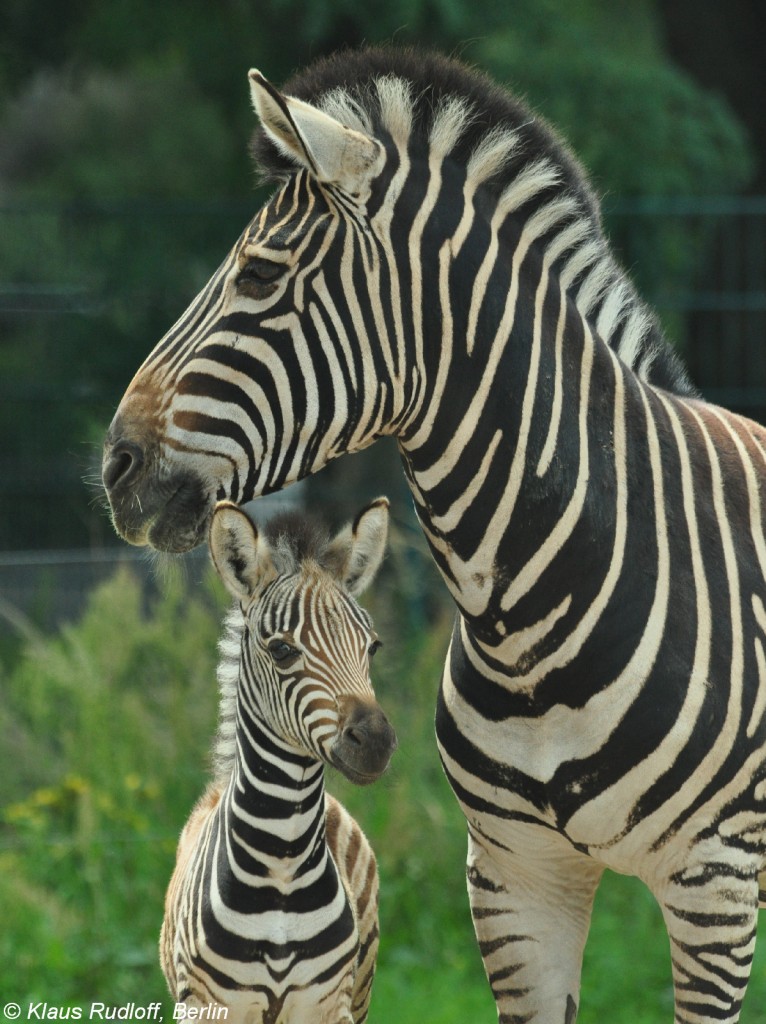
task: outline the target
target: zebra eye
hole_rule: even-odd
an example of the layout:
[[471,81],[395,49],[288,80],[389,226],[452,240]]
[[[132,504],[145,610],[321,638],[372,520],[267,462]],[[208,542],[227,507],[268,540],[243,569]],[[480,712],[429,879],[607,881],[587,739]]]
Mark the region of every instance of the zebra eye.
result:
[[376,638],[371,644],[368,650],[368,655],[371,659],[383,645],[382,641]]
[[237,290],[241,293],[255,298],[264,297],[272,293],[276,281],[287,269],[287,265],[263,258],[257,257],[249,260],[242,268],[237,276],[236,283]]
[[295,658],[299,653],[297,649],[283,640],[276,639],[269,642],[268,647],[269,652],[273,660],[278,663],[284,665]]

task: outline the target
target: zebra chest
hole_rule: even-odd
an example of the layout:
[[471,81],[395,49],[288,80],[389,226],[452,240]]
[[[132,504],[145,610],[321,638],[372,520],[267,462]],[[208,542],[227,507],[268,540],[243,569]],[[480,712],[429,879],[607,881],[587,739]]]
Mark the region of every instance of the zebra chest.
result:
[[443,680],[436,711],[436,734],[445,771],[469,821],[474,820],[482,807],[495,816],[535,818],[542,824],[556,826],[558,817],[556,803],[554,778],[579,738],[576,734],[566,735],[566,723],[519,716],[492,721],[467,702],[448,676]]
[[[541,843],[558,832],[574,848],[623,873],[647,872],[659,836],[664,837],[662,849],[682,857],[689,836],[694,836],[695,807],[716,808],[727,843],[744,821],[760,845],[763,828],[763,791],[756,785],[762,764],[757,715],[764,701],[749,697],[750,706],[740,696],[759,674],[744,667],[739,678],[728,664],[714,673],[688,670],[692,657],[679,657],[681,668],[671,672],[673,658],[660,659],[654,668],[635,657],[606,677],[609,685],[592,687],[586,700],[568,703],[563,700],[577,684],[576,672],[587,680],[599,666],[574,662],[551,680],[542,678],[538,691],[504,684],[499,670],[482,672],[454,635],[437,704],[436,730],[445,771],[470,825],[499,848],[516,848],[520,831],[537,824]],[[738,793],[731,822],[726,821],[726,793]],[[559,685],[562,701],[556,702],[552,682]],[[683,641],[674,633],[674,654]]]
[[490,667],[481,667],[467,651],[457,630],[451,645],[441,685],[436,716],[437,734],[448,774],[460,786],[460,776],[464,776],[464,788],[475,793],[478,786],[485,789],[489,803],[511,813],[532,814],[554,825],[578,791],[577,771],[566,768],[598,756],[608,736],[629,705],[635,687],[629,684],[617,693],[599,694],[578,706],[556,701],[543,701],[534,688],[510,685],[506,675]]
[[[612,843],[619,842],[621,827],[630,809],[621,785],[610,785],[621,769],[598,754],[589,758],[598,730],[597,725],[578,721],[569,708],[557,708],[545,721],[521,716],[491,722],[469,707],[447,682],[440,694],[436,718],[436,732],[443,767],[472,832],[496,850],[525,850],[531,863],[576,849],[617,870],[632,874],[637,852],[633,846],[611,850]],[[594,800],[599,812],[595,817],[589,813]]]
[[244,992],[265,992],[276,998],[312,987],[317,976],[339,960],[344,963],[355,956],[359,940],[354,915],[334,864],[330,858],[325,870],[313,883],[294,882],[289,886],[269,878],[251,879],[244,886],[241,878],[221,872],[208,890],[198,917],[191,965],[217,978],[222,993],[238,989]]

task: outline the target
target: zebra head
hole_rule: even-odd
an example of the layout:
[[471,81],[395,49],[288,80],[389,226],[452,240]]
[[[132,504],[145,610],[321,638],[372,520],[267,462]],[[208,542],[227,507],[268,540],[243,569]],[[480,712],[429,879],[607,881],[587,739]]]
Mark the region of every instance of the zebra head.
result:
[[370,660],[380,644],[369,616],[354,600],[374,578],[383,557],[388,525],[388,501],[382,497],[360,512],[353,523],[331,538],[298,517],[280,517],[262,534],[244,512],[228,501],[216,505],[208,538],[213,564],[228,590],[240,603],[243,619],[237,683],[240,704],[282,741],[304,756],[331,764],[358,785],[372,782],[386,770],[397,743],[395,733],[375,698],[369,674]]
[[[428,53],[385,48],[351,51],[317,62],[278,92],[258,71],[250,71],[251,98],[261,123],[254,140],[256,163],[278,187],[213,277],[137,371],[107,432],[102,475],[118,533],[133,543],[179,552],[200,543],[217,499],[240,503],[287,486],[346,452],[358,451],[385,433],[397,437],[417,503],[428,519],[440,505],[452,509],[461,486],[446,479],[462,451],[474,443],[469,460],[509,456],[524,405],[518,381],[537,379],[530,367],[534,325],[543,323],[557,290],[573,316],[610,345],[639,376],[677,393],[692,393],[684,373],[608,247],[595,198],[576,160],[550,129],[513,97],[458,63]],[[545,297],[545,317],[534,315],[535,296]],[[543,271],[553,283],[544,291],[538,282]]]
[[339,454],[364,448],[382,433],[392,432],[404,413],[402,387],[394,379],[397,372],[375,339],[384,327],[371,288],[390,279],[384,219],[373,217],[376,182],[385,163],[384,145],[357,127],[352,129],[313,105],[281,94],[256,71],[250,71],[251,96],[268,144],[291,163],[290,173],[278,175],[282,185],[246,229],[221,267],[140,368],[119,406],[106,438],[102,474],[117,531],[128,541],[170,551],[184,551],[202,541],[215,502],[226,498],[239,504],[305,477]]

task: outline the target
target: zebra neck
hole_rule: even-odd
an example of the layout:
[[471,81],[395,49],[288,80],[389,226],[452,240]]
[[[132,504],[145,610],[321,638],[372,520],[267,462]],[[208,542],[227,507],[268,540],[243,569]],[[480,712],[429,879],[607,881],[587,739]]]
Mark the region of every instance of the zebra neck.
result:
[[549,635],[573,604],[572,581],[581,577],[585,562],[594,581],[608,572],[611,540],[625,493],[614,448],[624,443],[626,390],[635,406],[642,387],[590,327],[543,259],[534,263],[482,330],[442,332],[442,347],[431,370],[435,399],[408,436],[400,438],[400,449],[420,521],[437,564],[473,637],[494,649],[521,634],[526,648]]
[[293,749],[261,722],[239,707],[237,733],[237,752],[223,803],[230,849],[240,871],[248,874],[278,878],[287,881],[304,875],[323,863],[326,854],[324,769],[321,763]]

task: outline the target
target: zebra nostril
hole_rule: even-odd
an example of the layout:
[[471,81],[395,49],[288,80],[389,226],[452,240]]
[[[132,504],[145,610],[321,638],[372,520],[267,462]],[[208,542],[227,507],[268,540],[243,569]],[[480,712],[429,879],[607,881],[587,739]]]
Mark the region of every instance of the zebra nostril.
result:
[[363,742],[363,738],[361,732],[357,729],[353,727],[347,727],[344,731],[344,737],[352,743],[358,746],[361,746]]
[[106,490],[110,492],[119,485],[126,486],[136,477],[144,462],[144,455],[142,450],[136,443],[129,441],[119,441],[113,447],[104,461],[102,472],[102,479]]

